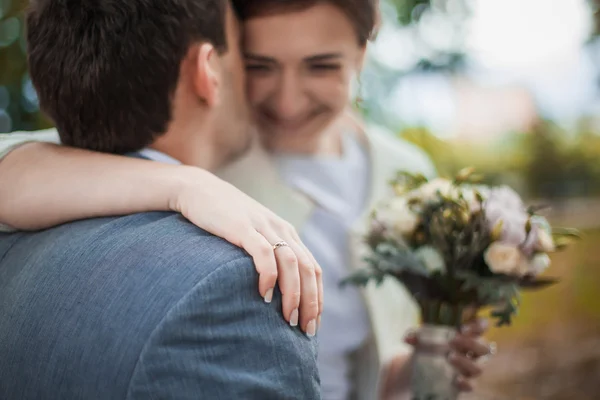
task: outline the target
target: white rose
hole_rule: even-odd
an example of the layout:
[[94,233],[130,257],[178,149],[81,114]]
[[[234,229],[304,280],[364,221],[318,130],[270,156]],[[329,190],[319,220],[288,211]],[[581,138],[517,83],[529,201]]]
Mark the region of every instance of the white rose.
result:
[[409,206],[408,201],[405,197],[398,197],[393,199],[383,208],[377,211],[377,219],[382,222],[386,226],[391,228],[394,233],[403,236],[412,234],[415,230],[420,220],[418,215],[411,210]]
[[509,244],[498,242],[493,242],[488,248],[484,254],[485,262],[493,273],[509,275],[525,275],[528,271],[528,264],[526,259],[518,247]]
[[[480,211],[482,208],[482,203],[486,198],[488,194],[489,190],[482,186],[471,186],[467,187],[461,188],[461,193],[469,208],[469,211],[473,214]],[[476,191],[483,198],[481,203],[477,197]]]
[[453,192],[454,187],[451,181],[443,178],[437,178],[423,185],[418,189],[416,191],[416,195],[420,198],[425,201],[432,201],[436,199],[439,193],[445,196],[451,196]]
[[537,253],[530,262],[529,274],[530,273],[534,275],[538,275],[545,271],[549,266],[551,262],[550,257],[545,253]]
[[469,210],[473,213],[478,211],[482,208],[478,201],[475,194],[474,190],[471,188],[462,188],[461,191],[462,196],[467,204],[469,208]]
[[446,269],[445,263],[443,258],[439,251],[434,248],[430,246],[423,246],[416,250],[415,253],[416,258],[422,262],[428,272],[432,274],[436,272],[444,273]]
[[491,192],[491,188],[487,186],[483,185],[474,185],[473,188],[475,190],[481,195],[484,201],[488,198],[489,198]]
[[540,228],[537,233],[538,233],[537,237],[537,241],[535,246],[536,250],[544,252],[551,252],[555,250],[555,246],[554,241],[551,235],[545,230]]

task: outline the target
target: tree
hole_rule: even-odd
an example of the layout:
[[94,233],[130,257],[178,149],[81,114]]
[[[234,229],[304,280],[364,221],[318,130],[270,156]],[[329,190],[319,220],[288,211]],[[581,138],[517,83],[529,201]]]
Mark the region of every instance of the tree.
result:
[[15,130],[30,130],[42,127],[48,124],[40,113],[36,95],[27,72],[26,51],[26,44],[24,33],[23,11],[27,3],[23,0],[0,0],[0,133]]

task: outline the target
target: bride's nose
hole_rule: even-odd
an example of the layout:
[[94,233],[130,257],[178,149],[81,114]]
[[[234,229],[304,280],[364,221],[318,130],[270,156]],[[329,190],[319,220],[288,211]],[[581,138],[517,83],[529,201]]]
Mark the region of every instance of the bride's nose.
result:
[[302,117],[303,113],[307,106],[307,99],[302,87],[302,82],[300,77],[292,71],[286,71],[281,77],[275,91],[272,105],[279,119],[292,122],[297,118]]

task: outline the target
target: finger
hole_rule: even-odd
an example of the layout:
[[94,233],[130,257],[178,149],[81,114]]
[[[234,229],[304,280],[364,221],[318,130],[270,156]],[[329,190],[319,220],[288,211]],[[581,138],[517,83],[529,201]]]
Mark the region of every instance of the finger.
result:
[[482,336],[487,330],[489,326],[488,320],[484,318],[478,318],[466,324],[461,327],[461,333],[468,336],[475,337]]
[[473,360],[469,358],[464,355],[453,352],[448,356],[449,363],[455,367],[459,374],[465,377],[469,378],[473,378],[478,376],[483,372],[480,366],[476,364]]
[[489,354],[489,346],[484,341],[473,338],[468,336],[462,335],[458,335],[450,341],[450,347],[458,353],[465,354],[470,354],[473,358],[477,358]]
[[317,263],[315,270],[315,275],[317,284],[318,294],[318,308],[319,310],[317,320],[317,328],[320,328],[321,324],[321,317],[323,312],[324,300],[323,276],[321,267]]
[[[299,324],[301,292],[301,282],[297,256],[289,245],[279,247],[276,249],[271,248],[276,260],[278,273],[278,282],[282,295],[282,306],[284,315],[292,327]],[[268,228],[264,228],[259,231],[269,243],[275,244],[284,241],[277,233]]]
[[265,237],[253,229],[249,229],[243,236],[240,242],[240,246],[249,253],[253,260],[257,271],[259,275],[259,291],[265,302],[270,303],[272,299],[274,287],[277,281],[278,273],[277,263],[272,246],[265,238]]
[[306,333],[310,336],[315,336],[317,328],[317,319],[319,315],[319,290],[317,281],[315,265],[302,246],[291,238],[287,238],[288,243],[295,254],[297,258],[301,287],[300,310],[300,323]]
[[275,257],[278,265],[279,277],[278,283],[282,294],[282,306],[284,314],[289,322],[291,326],[297,326],[299,322],[299,318],[301,294],[301,283],[297,260],[296,256],[290,247],[284,246],[275,250]]
[[323,284],[322,269],[320,265],[317,261],[312,253],[301,240],[295,229],[291,226],[291,234],[296,243],[297,243],[305,250],[305,254],[309,257],[313,264],[315,269],[315,276],[317,285],[318,293],[318,323],[320,326],[320,319],[323,312],[324,302],[324,295]]
[[455,384],[458,389],[463,392],[469,392],[473,391],[474,387],[473,383],[464,377],[458,376],[456,379]]
[[404,341],[408,344],[414,346],[416,346],[418,343],[418,337],[415,331],[409,331],[405,336]]

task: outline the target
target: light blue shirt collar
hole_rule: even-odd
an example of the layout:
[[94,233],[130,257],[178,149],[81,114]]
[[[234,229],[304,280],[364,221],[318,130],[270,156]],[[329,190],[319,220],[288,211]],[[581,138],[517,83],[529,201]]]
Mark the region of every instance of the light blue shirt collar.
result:
[[151,159],[149,160],[175,165],[181,165],[182,163],[178,160],[164,153],[154,149],[150,148],[145,148],[138,152],[138,153],[146,158]]

